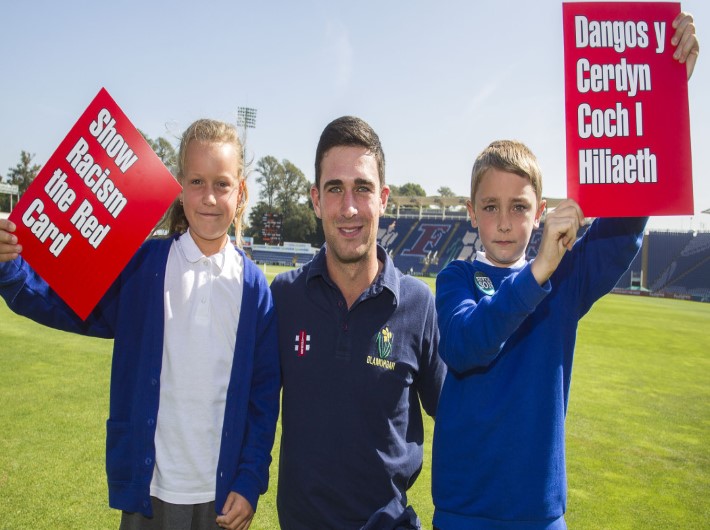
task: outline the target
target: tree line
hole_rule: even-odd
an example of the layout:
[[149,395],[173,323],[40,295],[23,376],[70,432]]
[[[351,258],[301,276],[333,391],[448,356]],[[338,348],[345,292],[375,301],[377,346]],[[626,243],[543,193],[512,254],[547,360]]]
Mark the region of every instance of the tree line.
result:
[[[274,156],[269,155],[259,159],[250,172],[255,174],[255,181],[260,185],[257,197],[253,195],[255,190],[251,188],[251,209],[244,223],[243,235],[253,237],[255,243],[262,243],[263,222],[266,214],[282,215],[282,241],[307,242],[315,246],[320,246],[324,240],[321,224],[316,217],[310,198],[311,183],[300,169],[287,159],[280,161]],[[0,182],[18,185],[20,196],[24,193],[37,175],[42,166],[34,161],[35,155],[23,150],[20,155],[20,161],[10,169],[4,179],[0,174]],[[162,137],[153,139],[140,131],[147,142],[169,170],[175,175],[177,165],[177,152],[170,141]],[[426,197],[426,192],[419,184],[407,183],[400,186],[390,185],[391,196],[411,196]],[[9,212],[11,200],[8,194],[0,194],[0,211]],[[448,187],[442,186],[437,191],[440,197],[452,197],[456,194]],[[12,205],[16,202],[13,196]]]

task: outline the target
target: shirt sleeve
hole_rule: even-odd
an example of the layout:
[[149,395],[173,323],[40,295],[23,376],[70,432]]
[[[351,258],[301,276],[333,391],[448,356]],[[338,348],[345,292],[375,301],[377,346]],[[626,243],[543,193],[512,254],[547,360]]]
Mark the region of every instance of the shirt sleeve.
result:
[[[600,218],[595,220],[582,237],[576,243],[565,265],[563,262],[553,276],[552,281],[562,283],[567,277],[576,282],[571,286],[576,290],[575,295],[577,301],[578,319],[584,315],[598,299],[611,291],[632,262],[642,245],[643,235],[648,217],[641,218]],[[566,265],[571,270],[565,270]]]
[[449,370],[460,373],[490,365],[498,356],[509,338],[551,290],[551,285],[549,281],[542,286],[538,285],[528,264],[518,272],[511,273],[501,284],[494,294],[478,297],[472,282],[471,265],[461,262],[453,262],[437,276],[436,289],[436,307],[439,320],[440,339],[439,352]]
[[279,400],[281,383],[276,314],[271,293],[265,279],[261,278],[257,281],[259,296],[257,311],[257,323],[255,327],[254,363],[247,415],[247,425],[243,447],[240,455],[236,479],[230,490],[240,492],[249,502],[256,511],[259,495],[267,491],[269,476],[269,466],[271,462],[271,452],[274,441],[277,421],[279,413]]
[[417,384],[420,400],[424,409],[429,416],[434,417],[438,406],[439,397],[446,373],[446,367],[438,353],[439,335],[435,305],[433,295],[428,291],[426,310],[426,316],[422,338],[419,377]]
[[60,330],[104,338],[113,338],[113,329],[103,317],[107,308],[107,304],[114,294],[111,290],[104,296],[103,308],[98,308],[84,321],[65,303],[21,256],[10,262],[0,263],[0,294],[5,300],[11,310],[17,314],[24,316],[40,324]]

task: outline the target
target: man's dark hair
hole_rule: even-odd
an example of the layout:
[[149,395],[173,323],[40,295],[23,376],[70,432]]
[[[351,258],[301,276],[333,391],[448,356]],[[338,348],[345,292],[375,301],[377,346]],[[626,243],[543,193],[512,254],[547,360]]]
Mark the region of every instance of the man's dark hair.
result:
[[316,151],[315,166],[315,186],[319,189],[321,173],[321,163],[327,151],[334,147],[351,146],[366,148],[376,161],[378,170],[380,186],[385,186],[385,156],[378,136],[368,123],[359,118],[351,116],[344,116],[331,121],[322,132]]

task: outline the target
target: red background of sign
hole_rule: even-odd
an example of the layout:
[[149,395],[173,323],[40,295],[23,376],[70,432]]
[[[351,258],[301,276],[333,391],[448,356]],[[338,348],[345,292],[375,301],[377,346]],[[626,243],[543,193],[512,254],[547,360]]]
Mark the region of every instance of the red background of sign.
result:
[[[671,56],[675,49],[670,42],[674,32],[671,23],[680,10],[680,3],[563,3],[563,16],[565,63],[567,161],[568,196],[575,199],[588,217],[620,216],[676,215],[693,214],[692,173],[686,65],[676,62]],[[658,181],[654,183],[592,184],[579,184],[579,151],[583,149],[611,148],[613,154],[635,154],[638,149],[647,147],[657,158]],[[593,64],[618,64],[623,56],[629,64],[650,64],[651,90],[637,93],[633,98],[625,92],[617,92],[614,84],[608,92],[589,92],[582,94],[577,90],[576,63],[581,58],[587,58]],[[648,23],[649,46],[645,48],[628,48],[621,54],[610,48],[576,48],[574,19],[575,15],[584,15],[591,21],[644,21]],[[578,133],[578,106],[583,103],[589,103],[593,109],[614,108],[618,101],[629,110],[630,136],[609,138],[605,137],[582,139]],[[654,22],[666,22],[665,48],[662,54],[656,53]],[[640,137],[635,134],[635,104],[638,100],[642,103],[644,134]]]
[[[81,318],[85,319],[179,193],[181,188],[175,179],[104,88],[97,95],[44,166],[11,213],[10,218],[17,226],[16,234],[23,247],[22,256]],[[115,219],[98,199],[65,158],[82,136],[89,145],[89,153],[102,169],[110,168],[109,177],[127,200],[127,204]],[[124,174],[89,130],[89,126],[104,107],[116,121],[115,129],[139,158]],[[51,255],[49,248],[51,241],[41,242],[22,221],[23,215],[35,198],[40,198],[45,206],[43,211],[58,228],[61,233],[69,233],[73,236],[58,256]],[[112,227],[95,250],[69,220],[86,197],[91,203],[94,215],[102,226],[108,224]],[[45,186],[58,167],[67,175],[66,181],[77,197],[67,211],[63,213],[45,191]]]

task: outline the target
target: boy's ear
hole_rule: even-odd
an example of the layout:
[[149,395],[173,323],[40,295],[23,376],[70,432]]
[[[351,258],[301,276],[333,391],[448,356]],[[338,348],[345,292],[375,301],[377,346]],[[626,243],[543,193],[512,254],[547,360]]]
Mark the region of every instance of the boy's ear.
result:
[[471,200],[467,200],[466,205],[469,215],[471,219],[471,224],[473,228],[477,228],[478,227],[476,218],[473,206]]
[[539,227],[541,219],[546,207],[546,200],[542,199],[539,204],[535,216],[534,223],[534,227],[537,228]]

